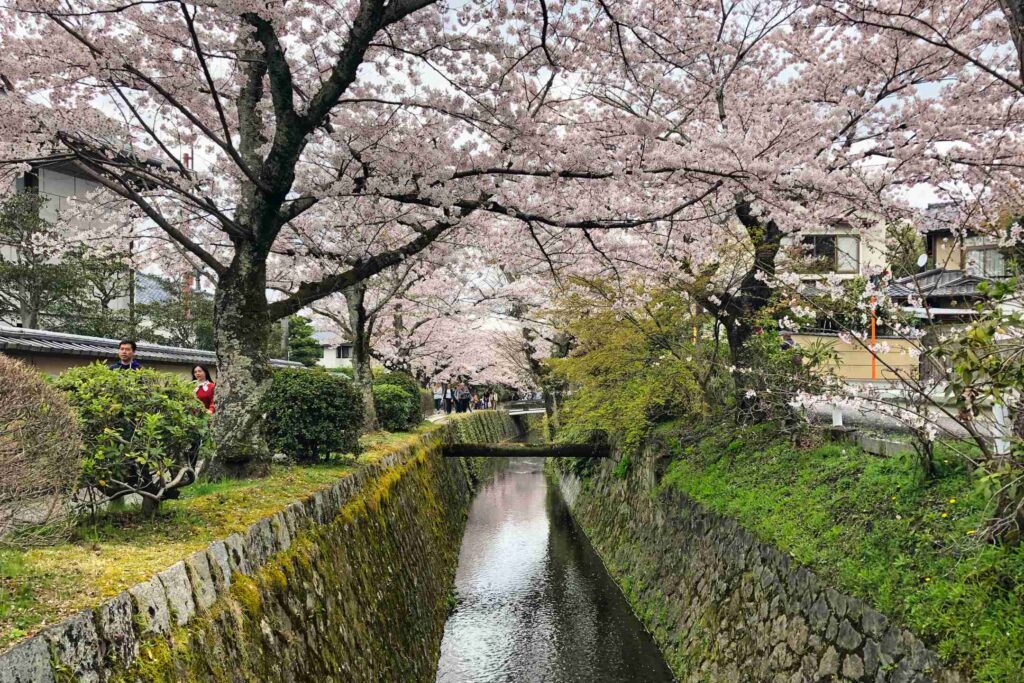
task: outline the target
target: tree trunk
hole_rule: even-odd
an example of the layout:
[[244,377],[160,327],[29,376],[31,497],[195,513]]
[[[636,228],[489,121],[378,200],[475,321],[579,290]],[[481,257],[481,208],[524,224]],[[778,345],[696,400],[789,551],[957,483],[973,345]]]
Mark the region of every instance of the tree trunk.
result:
[[352,356],[353,382],[363,398],[365,413],[363,430],[370,431],[377,429],[377,422],[373,397],[373,381],[371,364],[370,341],[367,326],[367,313],[364,302],[366,289],[366,284],[362,282],[345,290],[344,294],[348,308],[349,324],[352,334]]
[[214,337],[218,363],[216,395],[216,411],[213,422],[218,457],[211,468],[212,476],[242,477],[263,475],[269,467],[270,454],[262,427],[262,402],[271,385],[272,375],[268,352],[268,343],[271,327],[267,308],[265,259],[251,244],[239,243],[232,263],[219,279],[214,298]]

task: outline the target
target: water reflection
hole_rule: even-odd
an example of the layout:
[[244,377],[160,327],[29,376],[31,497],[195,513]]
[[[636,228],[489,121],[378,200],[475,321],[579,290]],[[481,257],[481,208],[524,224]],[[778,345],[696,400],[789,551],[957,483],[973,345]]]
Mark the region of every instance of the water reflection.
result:
[[574,525],[556,490],[548,485],[542,473],[543,460],[523,458],[514,460],[481,489],[473,504],[462,545],[456,579],[457,607],[446,624],[437,680],[444,683],[508,681],[592,682],[671,681],[672,677],[649,636],[642,629],[582,533]]

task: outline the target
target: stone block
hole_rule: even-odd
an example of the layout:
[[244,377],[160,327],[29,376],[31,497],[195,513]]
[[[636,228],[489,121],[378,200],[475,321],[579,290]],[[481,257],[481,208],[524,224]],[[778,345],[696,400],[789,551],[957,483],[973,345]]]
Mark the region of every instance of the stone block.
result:
[[0,655],[0,683],[55,683],[55,676],[51,665],[48,644],[43,637],[37,636],[28,639],[6,652]]
[[842,673],[844,677],[856,681],[860,680],[865,675],[863,662],[859,656],[855,654],[850,654],[843,660]]
[[829,646],[821,658],[816,675],[820,678],[825,678],[837,675],[839,671],[839,666],[840,662],[839,655],[834,647]]
[[828,624],[830,615],[829,607],[825,599],[824,595],[819,595],[817,599],[813,604],[809,613],[810,623],[813,629],[819,632],[823,632],[826,628]]
[[282,552],[286,550],[291,546],[292,538],[287,519],[283,511],[274,514],[271,518],[270,522],[275,536],[275,546],[277,552]]
[[50,644],[51,654],[62,674],[66,673],[79,683],[99,683],[101,679],[100,643],[92,612],[88,610],[84,610],[48,629],[42,634]]
[[193,597],[193,590],[187,574],[185,563],[182,561],[159,573],[158,578],[163,585],[171,615],[177,625],[182,626],[188,623],[196,613],[196,607]]
[[888,621],[886,617],[876,610],[868,608],[864,612],[861,619],[861,623],[863,631],[867,636],[874,638],[881,638],[888,626]]
[[206,551],[209,565],[214,579],[217,584],[218,592],[224,593],[230,588],[232,569],[227,546],[224,541],[216,541],[209,546]]
[[856,631],[848,620],[844,619],[840,624],[835,643],[842,649],[847,652],[853,652],[859,648],[863,640],[860,634]]
[[193,599],[196,606],[201,612],[207,610],[213,605],[217,598],[216,586],[208,559],[207,551],[199,551],[186,558],[185,563],[192,589]]
[[231,571],[246,575],[250,574],[253,568],[246,553],[246,544],[244,538],[239,534],[235,533],[224,539],[224,544],[228,552],[228,557]]
[[135,631],[133,604],[129,593],[124,592],[104,603],[96,610],[96,622],[101,642],[101,655],[106,663],[123,663],[133,661],[138,654],[138,637]]
[[263,566],[266,562],[276,551],[276,538],[269,518],[264,518],[250,526],[244,537],[246,553],[251,567],[253,571]]
[[134,586],[128,590],[135,603],[143,636],[151,634],[167,634],[170,630],[170,612],[168,607],[166,594],[163,585],[158,578],[155,577],[149,581]]

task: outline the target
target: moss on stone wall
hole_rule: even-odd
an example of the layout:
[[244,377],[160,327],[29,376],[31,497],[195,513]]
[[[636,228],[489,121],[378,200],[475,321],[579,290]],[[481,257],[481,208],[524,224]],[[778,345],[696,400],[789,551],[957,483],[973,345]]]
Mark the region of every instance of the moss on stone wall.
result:
[[574,515],[646,628],[650,631],[679,680],[691,683],[710,681],[961,681],[960,674],[943,668],[938,657],[910,632],[890,624],[887,618],[860,600],[839,593],[781,551],[758,541],[734,520],[711,513],[676,489],[656,486],[658,466],[665,453],[657,444],[650,444],[624,475],[618,477],[614,460],[600,462],[585,482],[550,465],[547,471],[558,482]]
[[440,456],[444,442],[502,440],[515,434],[508,415],[479,411],[427,432],[418,441],[368,465],[333,486],[185,559],[157,576],[93,610],[87,610],[0,656],[0,680],[27,681],[75,680],[80,681],[229,682],[284,681],[406,682],[433,681],[462,535],[472,491],[466,461]]

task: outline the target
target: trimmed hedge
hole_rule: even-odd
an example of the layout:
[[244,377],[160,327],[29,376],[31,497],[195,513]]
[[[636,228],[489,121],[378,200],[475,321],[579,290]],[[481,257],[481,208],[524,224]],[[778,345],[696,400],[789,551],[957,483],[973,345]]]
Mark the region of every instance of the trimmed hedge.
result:
[[364,418],[364,407],[358,392],[349,380],[342,375],[315,369],[281,369],[274,372],[273,387],[265,400],[267,435],[272,448],[288,455],[299,462],[309,463],[329,459],[335,455],[359,452],[359,436]]
[[0,353],[0,545],[42,545],[62,541],[70,532],[73,520],[67,505],[78,486],[81,469],[81,442],[76,416],[63,395],[45,382],[40,374],[25,364]]
[[418,411],[419,405],[403,386],[388,384],[378,384],[373,387],[374,403],[379,424],[382,429],[393,432],[405,431],[419,422],[410,422],[410,415]]
[[[418,425],[423,419],[424,415],[421,393],[421,388],[417,380],[408,373],[392,371],[379,374],[374,379],[374,387],[375,405],[381,426],[390,431],[402,431]],[[396,386],[403,390],[408,398],[405,417],[395,417],[391,424],[400,426],[395,429],[385,426],[385,421],[381,416],[381,409],[377,404],[376,397],[380,386]],[[385,400],[395,400],[389,397]]]

